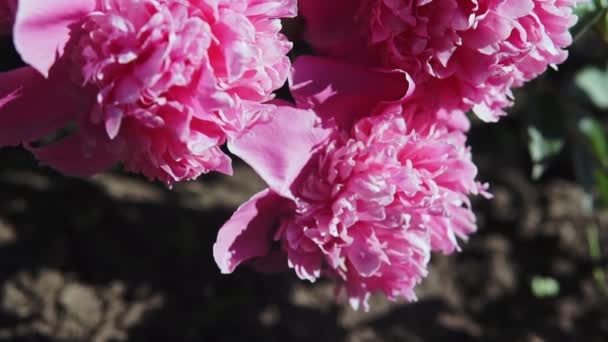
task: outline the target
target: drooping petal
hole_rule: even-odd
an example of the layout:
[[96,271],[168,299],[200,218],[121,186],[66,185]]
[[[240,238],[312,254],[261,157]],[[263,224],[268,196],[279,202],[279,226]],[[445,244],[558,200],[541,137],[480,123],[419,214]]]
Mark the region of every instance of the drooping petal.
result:
[[269,187],[279,194],[288,198],[293,198],[290,188],[315,151],[329,135],[331,131],[320,126],[319,119],[313,111],[297,109],[287,106],[277,106],[270,115],[268,120],[257,123],[233,140],[229,141],[228,146],[231,151],[249,164],[265,180]]
[[90,136],[84,136],[81,134],[75,134],[44,147],[38,148],[30,148],[30,150],[41,163],[49,166],[65,175],[79,177],[87,177],[106,170],[118,162],[117,154],[113,154],[101,135],[99,141],[93,141]]
[[299,108],[313,108],[325,118],[334,118],[341,125],[348,125],[358,117],[370,114],[379,103],[399,101],[403,100],[413,92],[415,85],[407,73],[396,70],[392,71],[376,70],[329,59],[305,56],[297,59],[292,68],[292,73],[289,80],[292,94]]
[[213,247],[214,259],[223,274],[231,273],[239,264],[252,258],[266,256],[269,252],[273,237],[273,231],[277,226],[277,219],[281,211],[281,207],[286,200],[270,190],[266,189],[256,195],[239,207],[227,223],[221,227],[216,241]]
[[51,67],[63,54],[64,47],[70,37],[71,27],[78,24],[86,15],[96,8],[96,0],[56,0],[51,2],[36,0],[19,0],[14,30],[14,38],[15,46],[24,61],[33,67],[46,77]]
[[56,78],[46,79],[31,67],[24,67],[0,74],[0,146],[16,145],[38,139],[59,129],[86,109],[87,104],[82,97],[78,99],[78,94],[71,94],[62,84],[63,80]]

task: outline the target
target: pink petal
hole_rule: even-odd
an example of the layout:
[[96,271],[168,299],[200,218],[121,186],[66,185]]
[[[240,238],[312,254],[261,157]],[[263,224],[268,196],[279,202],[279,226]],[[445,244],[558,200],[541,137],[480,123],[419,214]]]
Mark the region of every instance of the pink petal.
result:
[[289,198],[293,198],[290,187],[307,163],[316,149],[330,134],[330,130],[320,127],[318,118],[315,113],[309,110],[303,110],[285,106],[277,106],[271,114],[269,120],[257,123],[238,137],[228,142],[228,146],[231,152],[238,156],[250,165],[265,180],[269,187],[282,196]]
[[248,5],[247,12],[248,16],[259,16],[280,18],[281,17],[295,17],[297,14],[297,0],[250,0]]
[[353,65],[335,60],[305,56],[297,59],[292,68],[292,73],[289,80],[292,94],[299,108],[312,108],[325,118],[336,118],[339,124],[344,124],[348,125],[358,117],[370,115],[375,107],[380,103],[402,101],[414,91],[414,83],[406,72],[396,70],[392,71],[377,70]]
[[320,277],[322,269],[323,261],[322,255],[317,253],[308,253],[296,250],[289,250],[288,257],[288,266],[294,270],[299,278],[305,280],[312,282],[314,282]]
[[269,252],[274,232],[284,199],[267,188],[256,195],[239,207],[230,219],[220,229],[216,242],[213,247],[214,259],[223,274],[231,273],[241,263],[252,258],[266,256]]
[[0,74],[0,146],[16,145],[41,138],[64,126],[68,121],[72,120],[86,108],[87,102],[76,99],[79,94],[69,94],[60,78],[46,79],[31,67],[25,67]]
[[14,39],[16,48],[24,61],[36,69],[46,77],[51,67],[62,55],[65,44],[70,38],[70,33],[73,25],[77,25],[81,19],[94,10],[96,6],[96,0],[55,0],[51,2],[36,0],[19,0],[14,30]]
[[468,132],[471,125],[470,121],[467,116],[464,112],[460,110],[449,111],[442,109],[438,109],[436,116],[439,123],[452,131]]
[[94,143],[89,135],[86,137],[82,134],[76,134],[44,147],[38,148],[29,148],[39,161],[68,176],[87,177],[103,171],[111,167],[118,162],[117,156],[111,153],[111,150],[105,142],[101,139]]
[[501,14],[501,15],[510,19],[516,19],[528,15],[533,12],[535,5],[534,1],[530,0],[508,0],[501,3],[497,6],[496,11]]
[[382,262],[380,253],[372,253],[365,249],[355,250],[354,248],[350,248],[348,253],[349,259],[352,263],[357,272],[364,277],[369,277],[375,274],[380,268]]

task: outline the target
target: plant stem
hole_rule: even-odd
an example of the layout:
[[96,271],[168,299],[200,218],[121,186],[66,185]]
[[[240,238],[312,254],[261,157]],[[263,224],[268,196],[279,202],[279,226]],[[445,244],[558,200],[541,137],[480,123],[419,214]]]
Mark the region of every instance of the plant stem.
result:
[[587,241],[588,243],[590,256],[593,263],[593,270],[592,268],[593,277],[599,292],[608,300],[608,285],[606,275],[603,269],[600,264],[601,258],[601,251],[599,237],[599,233],[598,228],[596,223],[591,223],[587,225]]
[[581,4],[578,6],[588,6],[586,7],[594,6],[590,10],[579,13],[579,21],[571,30],[572,35],[575,42],[585,33],[601,18],[607,14],[608,8],[608,1],[604,0],[595,0],[592,4],[586,3]]

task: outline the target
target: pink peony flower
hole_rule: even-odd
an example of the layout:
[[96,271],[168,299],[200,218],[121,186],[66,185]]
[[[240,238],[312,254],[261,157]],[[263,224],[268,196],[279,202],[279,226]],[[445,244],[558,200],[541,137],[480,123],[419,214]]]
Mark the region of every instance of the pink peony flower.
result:
[[512,103],[511,88],[520,86],[544,72],[548,65],[554,66],[564,61],[568,55],[564,48],[571,44],[572,39],[568,30],[577,20],[571,8],[577,0],[433,0],[419,1],[397,0],[300,0],[300,10],[307,23],[306,37],[318,53],[368,65],[402,69],[412,75],[418,90],[411,101],[430,106],[433,112],[438,108],[448,113],[472,110],[484,121],[495,121],[504,114],[503,108]]
[[17,0],[0,0],[0,35],[7,35],[11,33],[12,28],[16,10],[17,6]]
[[[267,260],[277,254],[272,248],[273,242],[286,259],[285,263],[302,279],[314,281],[323,275],[337,279],[345,290],[353,307],[368,308],[367,300],[372,292],[383,292],[391,301],[400,298],[415,300],[414,288],[426,274],[431,251],[451,253],[458,248],[457,237],[463,239],[476,230],[475,219],[467,195],[485,193],[485,187],[475,181],[477,170],[473,163],[462,132],[450,130],[435,121],[433,115],[415,115],[404,111],[402,104],[394,100],[407,95],[411,89],[402,89],[401,97],[382,98],[377,89],[392,89],[403,74],[333,67],[333,63],[311,58],[301,58],[294,66],[293,93],[300,106],[313,107],[307,110],[282,107],[272,120],[252,126],[247,133],[229,144],[230,148],[253,166],[270,186],[244,204],[220,230],[214,249],[214,256],[222,272],[231,273],[239,263],[257,257],[258,266],[277,264]],[[326,79],[302,83],[297,82],[300,67],[313,75],[325,75]],[[368,93],[377,100],[363,104],[355,94]],[[337,73],[342,72],[343,79],[332,79],[331,68]],[[285,126],[291,130],[278,136],[268,133],[282,130]]]
[[35,0],[20,0],[14,30],[15,45],[23,60],[32,67],[0,74],[0,98],[6,103],[0,108],[1,146],[35,141],[71,122],[78,124],[78,130],[65,139],[44,147],[31,149],[40,160],[67,174],[86,175],[99,171],[118,161],[122,161],[127,169],[167,183],[194,178],[209,171],[231,172],[230,160],[219,148],[225,141],[256,120],[263,119],[268,109],[260,104],[273,98],[272,93],[286,81],[290,63],[286,55],[292,45],[280,33],[280,18],[295,16],[295,0],[110,0],[56,1],[51,5]]

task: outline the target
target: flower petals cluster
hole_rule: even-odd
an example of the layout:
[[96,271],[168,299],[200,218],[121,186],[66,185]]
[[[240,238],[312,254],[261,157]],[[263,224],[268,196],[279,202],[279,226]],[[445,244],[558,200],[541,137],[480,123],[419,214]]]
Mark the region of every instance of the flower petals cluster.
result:
[[[431,251],[440,251],[448,254],[458,249],[457,238],[464,239],[476,230],[475,218],[470,208],[468,195],[485,193],[485,187],[474,180],[478,172],[472,161],[464,133],[446,128],[429,115],[418,115],[405,111],[401,102],[389,101],[363,108],[357,105],[364,115],[350,124],[334,119],[353,114],[347,104],[357,100],[347,95],[358,86],[373,87],[367,78],[348,84],[349,89],[335,89],[334,95],[327,95],[312,111],[292,110],[291,119],[295,122],[312,122],[304,132],[295,132],[290,137],[306,150],[299,152],[311,156],[305,163],[300,161],[297,176],[276,177],[284,172],[276,167],[278,163],[261,165],[260,161],[249,161],[265,177],[270,187],[242,206],[233,217],[220,231],[214,253],[222,272],[230,272],[241,262],[255,257],[261,265],[275,263],[261,260],[278,257],[271,247],[273,243],[300,278],[314,281],[321,276],[328,276],[337,280],[345,290],[353,307],[367,308],[367,301],[371,293],[382,292],[390,299],[416,299],[414,288],[426,274]],[[250,130],[258,139],[244,138],[231,143],[235,150],[254,149],[267,152],[279,160],[290,160],[292,151],[279,146],[264,143],[264,125],[257,125]],[[293,67],[321,71],[341,68],[320,60],[302,59]],[[316,88],[311,83],[301,88],[291,84],[296,98],[300,100],[309,96],[306,87]],[[385,74],[374,72],[377,79],[385,78],[388,84],[401,73]],[[275,118],[265,125],[280,127],[281,118]],[[327,134],[327,119],[334,121]],[[316,94],[310,101],[318,100],[323,95]],[[339,82],[327,81],[328,85],[337,86]],[[246,239],[255,232],[257,239]],[[248,255],[242,251],[256,251]],[[267,206],[260,203],[274,203]]]
[[[20,0],[14,29],[15,44],[24,61],[47,79],[29,72],[29,76],[45,82],[49,92],[58,93],[55,99],[36,108],[39,112],[27,114],[56,122],[54,126],[46,125],[49,132],[71,121],[80,127],[74,135],[81,148],[69,163],[65,159],[65,143],[60,142],[31,150],[44,162],[68,174],[87,174],[91,159],[104,159],[111,163],[121,160],[127,169],[167,183],[194,178],[209,171],[231,172],[230,159],[219,149],[228,138],[256,120],[264,117],[262,103],[272,99],[272,93],[286,81],[290,63],[286,55],[292,46],[280,32],[280,18],[294,16],[296,11],[295,1],[291,0],[197,0],[104,0],[66,1],[48,6],[39,1]],[[0,96],[7,98],[12,94],[17,97],[1,109],[6,112],[17,112],[41,90],[22,86],[28,81],[3,74],[0,79],[6,90]],[[55,107],[68,96],[80,98],[71,102],[70,115],[59,117],[49,107]],[[26,143],[44,137],[33,131],[37,134],[14,134],[7,144]],[[11,118],[14,126],[28,124]],[[11,129],[10,125],[3,125],[3,129]]]
[[[170,185],[214,171],[232,174],[231,161],[222,149],[223,145],[253,168],[269,186],[240,207],[219,231],[212,253],[222,273],[231,273],[244,262],[266,272],[291,267],[298,277],[312,282],[324,276],[335,280],[346,293],[352,307],[367,309],[370,295],[378,291],[390,299],[416,300],[415,287],[427,274],[432,253],[452,254],[477,228],[469,196],[492,197],[480,182],[465,137],[470,123],[465,113],[472,110],[484,121],[497,121],[512,102],[512,90],[565,60],[571,39],[568,29],[577,21],[570,7],[579,0],[332,0],[188,0],[57,0],[50,3],[38,0],[0,0],[0,35],[12,33],[15,47],[27,66],[0,74],[0,146],[25,145],[40,161],[68,175],[89,176],[121,162],[126,169]],[[292,66],[287,55],[293,46],[281,32],[281,19],[295,17],[299,6],[306,23],[305,37],[321,57],[300,56]],[[274,94],[287,80],[293,104],[274,99]]]
[[567,56],[565,49],[573,41],[568,30],[577,21],[572,9],[577,0],[433,0],[423,1],[401,0],[338,0],[329,2],[320,0],[302,0],[300,4],[301,12],[307,23],[306,37],[319,54],[372,66],[401,69],[411,74],[419,90],[414,100],[419,103],[432,103],[433,107],[450,111],[467,111],[471,109],[484,121],[496,121],[505,113],[503,109],[512,103],[511,88],[520,86],[544,72],[546,68],[563,62]]
[[462,133],[449,131],[402,116],[399,112],[381,114],[360,120],[351,131],[349,137],[338,137],[319,153],[313,169],[308,171],[297,190],[294,216],[284,219],[277,233],[283,242],[289,262],[301,278],[316,280],[324,265],[344,283],[352,302],[365,302],[371,292],[382,291],[391,299],[402,297],[412,300],[416,298],[412,289],[425,275],[431,249],[452,253],[457,247],[456,236],[463,238],[475,231],[474,217],[470,210],[467,195],[479,192],[480,186],[474,181],[476,169],[464,144],[465,139]]

